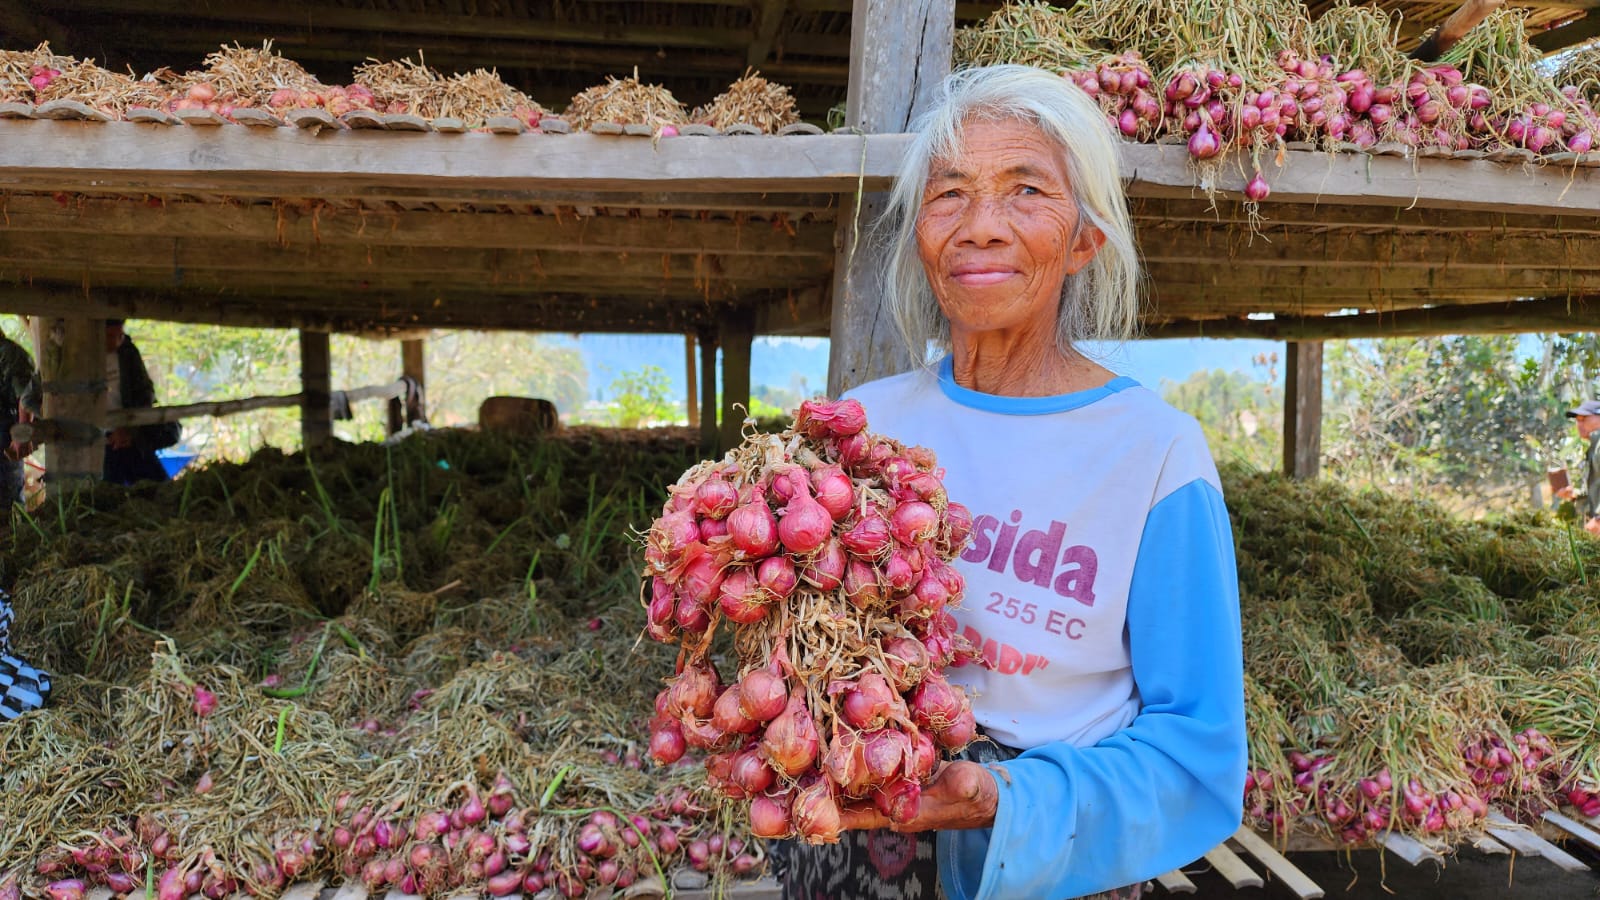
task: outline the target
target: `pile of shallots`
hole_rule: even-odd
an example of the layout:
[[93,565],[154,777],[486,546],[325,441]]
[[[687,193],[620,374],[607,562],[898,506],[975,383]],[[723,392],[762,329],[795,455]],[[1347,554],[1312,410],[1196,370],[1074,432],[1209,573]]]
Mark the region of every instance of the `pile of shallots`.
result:
[[[964,580],[949,564],[968,539],[972,520],[967,508],[948,499],[932,452],[870,434],[859,402],[802,402],[792,428],[779,434],[754,434],[722,460],[704,462],[683,474],[648,534],[646,550],[648,633],[659,641],[682,644],[677,673],[657,697],[649,750],[657,763],[672,763],[692,747],[704,751],[710,784],[726,797],[749,801],[752,832],[761,837],[799,837],[813,843],[837,841],[844,806],[870,803],[895,822],[911,820],[943,750],[958,751],[976,736],[969,698],[941,675],[944,666],[973,657],[948,610],[961,596]],[[711,660],[712,636],[724,621],[732,630],[738,668],[725,683]]]

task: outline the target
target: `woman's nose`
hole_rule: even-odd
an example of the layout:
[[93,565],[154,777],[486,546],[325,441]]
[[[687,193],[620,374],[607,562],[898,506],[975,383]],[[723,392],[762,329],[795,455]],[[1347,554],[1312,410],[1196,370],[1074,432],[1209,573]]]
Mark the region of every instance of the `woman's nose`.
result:
[[986,247],[1007,242],[1010,233],[1007,218],[1000,202],[994,198],[979,195],[968,205],[958,225],[957,242],[966,246]]

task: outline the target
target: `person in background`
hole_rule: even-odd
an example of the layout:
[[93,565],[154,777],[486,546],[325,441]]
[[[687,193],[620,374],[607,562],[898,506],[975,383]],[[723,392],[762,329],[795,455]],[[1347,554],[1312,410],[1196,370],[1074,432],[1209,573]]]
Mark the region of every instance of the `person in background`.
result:
[[0,335],[0,427],[4,428],[5,455],[0,462],[0,509],[23,502],[24,473],[22,461],[32,452],[32,445],[11,441],[10,430],[13,425],[30,421],[39,414],[42,394],[39,375],[31,357],[24,348],[4,335]]
[[1410,57],[1421,62],[1434,62],[1450,50],[1472,29],[1494,12],[1504,6],[1506,0],[1467,0],[1423,40],[1421,45],[1411,52]]
[[[118,427],[107,434],[103,478],[107,482],[129,486],[140,481],[166,481],[168,476],[155,451],[175,443],[171,426],[157,424],[135,427]],[[145,408],[156,405],[153,383],[138,348],[124,330],[125,320],[108,318],[105,329],[106,379],[108,387],[108,410]]]
[[1600,400],[1586,400],[1566,413],[1567,417],[1575,419],[1579,437],[1586,445],[1586,466],[1585,494],[1579,496],[1573,486],[1569,485],[1557,491],[1556,496],[1561,499],[1574,501],[1586,531],[1600,537],[1600,448],[1600,410]]

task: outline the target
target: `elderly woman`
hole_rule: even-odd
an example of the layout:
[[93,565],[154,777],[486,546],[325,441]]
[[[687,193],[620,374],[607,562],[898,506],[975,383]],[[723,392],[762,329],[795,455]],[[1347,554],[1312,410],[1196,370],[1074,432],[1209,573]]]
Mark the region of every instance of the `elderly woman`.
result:
[[894,244],[885,297],[916,360],[933,344],[944,353],[923,368],[856,388],[874,430],[937,451],[949,493],[974,511],[974,542],[957,561],[968,585],[957,621],[990,665],[953,668],[950,679],[975,691],[975,718],[993,744],[977,742],[969,759],[946,764],[923,791],[918,818],[898,827],[870,808],[846,811],[846,837],[836,846],[791,848],[782,877],[788,897],[927,897],[1053,900],[1091,895],[1137,897],[1145,880],[1194,860],[1230,835],[1240,823],[1246,756],[1240,623],[1231,531],[1216,471],[1198,424],[1131,379],[1114,375],[1078,350],[1083,340],[1127,337],[1136,323],[1138,267],[1113,138],[1100,109],[1066,80],[1032,68],[999,66],[957,72],[918,125],[883,224]]

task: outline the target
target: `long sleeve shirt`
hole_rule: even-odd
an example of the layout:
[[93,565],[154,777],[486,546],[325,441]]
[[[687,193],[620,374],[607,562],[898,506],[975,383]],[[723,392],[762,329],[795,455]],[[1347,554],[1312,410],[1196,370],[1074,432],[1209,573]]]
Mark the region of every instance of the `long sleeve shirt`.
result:
[[0,416],[14,421],[20,407],[36,414],[41,412],[42,394],[39,374],[30,356],[23,347],[6,337],[0,335]]
[[936,451],[950,497],[972,508],[975,540],[956,562],[968,584],[956,621],[991,665],[951,669],[950,679],[975,691],[974,714],[987,735],[1024,751],[1017,759],[992,765],[1000,792],[994,827],[939,833],[940,878],[950,900],[1075,897],[1138,882],[1195,860],[1233,832],[1241,821],[1246,752],[1240,619],[1231,530],[1215,469],[1198,425],[1129,378],[1117,378],[1102,387],[1056,397],[1008,398],[978,393],[955,385],[947,358],[937,372],[918,371],[862,386],[850,394],[863,403],[872,431]]

